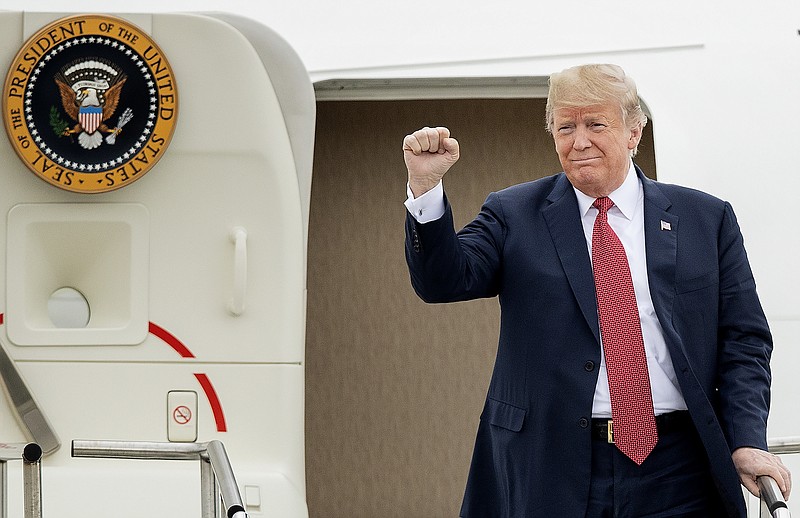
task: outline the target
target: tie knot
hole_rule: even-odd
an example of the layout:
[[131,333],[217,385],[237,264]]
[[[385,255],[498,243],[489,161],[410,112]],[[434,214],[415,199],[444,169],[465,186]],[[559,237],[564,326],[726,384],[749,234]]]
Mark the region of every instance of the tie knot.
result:
[[596,199],[592,205],[597,208],[601,213],[606,213],[614,204],[610,198],[606,197],[602,197]]

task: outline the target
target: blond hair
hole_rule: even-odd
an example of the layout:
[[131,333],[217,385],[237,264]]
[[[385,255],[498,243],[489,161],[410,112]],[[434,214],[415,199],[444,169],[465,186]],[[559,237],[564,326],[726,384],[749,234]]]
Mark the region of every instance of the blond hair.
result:
[[[625,126],[631,129],[639,125],[644,127],[648,120],[641,107],[635,83],[619,66],[612,64],[588,64],[574,67],[552,74],[549,81],[549,90],[546,107],[546,129],[552,133],[554,120],[553,111],[558,108],[588,106],[616,102],[620,106]],[[637,151],[638,147],[631,152],[633,157]]]

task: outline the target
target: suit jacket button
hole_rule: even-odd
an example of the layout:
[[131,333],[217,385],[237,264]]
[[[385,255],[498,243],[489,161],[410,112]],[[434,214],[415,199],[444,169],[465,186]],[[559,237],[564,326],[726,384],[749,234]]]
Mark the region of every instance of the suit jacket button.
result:
[[593,361],[590,360],[585,363],[584,368],[587,372],[590,372],[594,370],[595,364]]
[[580,424],[581,428],[587,428],[589,424],[589,420],[587,418],[583,417],[579,419],[579,426]]

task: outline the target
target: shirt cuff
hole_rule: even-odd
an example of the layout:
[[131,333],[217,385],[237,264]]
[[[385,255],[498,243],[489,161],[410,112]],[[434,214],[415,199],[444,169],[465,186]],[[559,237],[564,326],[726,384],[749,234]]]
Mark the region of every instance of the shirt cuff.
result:
[[418,197],[414,198],[413,194],[407,183],[407,199],[404,204],[411,215],[418,223],[422,224],[437,220],[442,217],[445,211],[443,184],[441,180],[434,188]]

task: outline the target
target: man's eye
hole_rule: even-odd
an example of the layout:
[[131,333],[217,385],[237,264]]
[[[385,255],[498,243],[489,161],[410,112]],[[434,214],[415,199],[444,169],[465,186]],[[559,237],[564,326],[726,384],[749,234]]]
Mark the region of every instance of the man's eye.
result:
[[571,126],[562,126],[558,128],[558,132],[562,134],[566,134],[570,133],[573,129],[575,127]]

